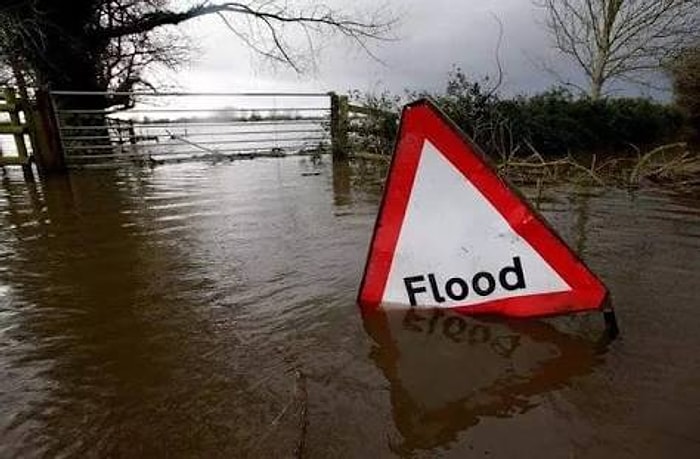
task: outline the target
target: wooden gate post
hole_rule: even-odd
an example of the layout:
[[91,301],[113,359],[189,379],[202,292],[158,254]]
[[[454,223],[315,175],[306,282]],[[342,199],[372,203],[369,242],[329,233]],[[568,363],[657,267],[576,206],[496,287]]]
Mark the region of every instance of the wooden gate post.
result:
[[334,160],[340,160],[344,161],[348,159],[348,96],[340,96],[332,92],[330,93],[331,103],[331,134],[332,154]]
[[38,168],[42,176],[65,173],[66,170],[63,147],[61,140],[55,112],[55,107],[47,90],[43,89],[37,89],[36,94],[36,103],[35,112],[33,118],[34,122],[35,142],[35,156]]

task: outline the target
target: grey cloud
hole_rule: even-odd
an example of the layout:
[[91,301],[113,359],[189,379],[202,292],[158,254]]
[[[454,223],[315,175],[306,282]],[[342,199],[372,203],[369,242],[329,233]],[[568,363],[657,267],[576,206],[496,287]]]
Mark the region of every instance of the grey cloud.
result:
[[[549,41],[538,18],[540,13],[529,0],[458,1],[444,0],[393,0],[388,5],[397,12],[402,20],[395,32],[399,40],[372,44],[372,50],[383,63],[376,61],[362,51],[343,40],[322,38],[317,68],[301,76],[288,69],[270,66],[251,54],[232,34],[212,18],[189,28],[201,47],[200,59],[193,67],[179,76],[180,84],[195,91],[198,84],[215,85],[220,90],[281,88],[303,90],[346,90],[352,88],[377,91],[386,88],[398,93],[405,88],[435,90],[444,87],[448,71],[455,64],[472,76],[494,75],[496,71],[496,49],[499,33],[496,17],[504,24],[500,55],[505,77],[503,91],[509,94],[544,90],[555,82],[554,77],[541,69],[537,62],[546,61],[576,82],[580,76],[574,67],[552,51]],[[358,10],[374,5],[370,0],[348,3],[337,0],[337,7]]]

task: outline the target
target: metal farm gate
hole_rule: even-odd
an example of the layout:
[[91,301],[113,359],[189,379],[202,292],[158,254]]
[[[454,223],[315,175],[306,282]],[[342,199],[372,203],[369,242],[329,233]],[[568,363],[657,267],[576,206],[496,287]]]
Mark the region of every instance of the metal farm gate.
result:
[[331,100],[337,96],[321,93],[204,93],[94,92],[52,91],[51,95],[55,109],[57,126],[66,163],[74,167],[104,164],[146,162],[158,163],[200,158],[218,160],[328,152],[331,142],[330,124]]

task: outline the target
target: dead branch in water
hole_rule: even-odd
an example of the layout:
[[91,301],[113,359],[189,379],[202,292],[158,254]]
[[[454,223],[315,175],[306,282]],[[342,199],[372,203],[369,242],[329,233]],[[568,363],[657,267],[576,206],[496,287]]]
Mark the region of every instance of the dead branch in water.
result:
[[299,422],[300,431],[298,440],[294,452],[294,458],[303,458],[306,444],[306,438],[308,427],[308,394],[307,390],[306,377],[298,368],[295,372],[295,398],[300,405]]
[[667,145],[661,146],[652,150],[646,154],[642,156],[638,162],[633,169],[630,175],[630,183],[637,183],[640,177],[640,173],[645,165],[650,162],[651,159],[662,153],[676,149],[687,149],[687,143],[674,143]]
[[292,409],[292,407],[298,406],[299,415],[297,423],[299,430],[298,436],[294,450],[294,458],[303,458],[306,445],[306,439],[308,427],[308,395],[306,383],[306,376],[298,369],[293,369],[294,381],[291,390],[291,395],[288,401],[280,411],[273,419],[267,428],[250,443],[246,449],[252,452],[265,441],[269,438],[272,433],[276,431],[282,419],[290,413],[296,411],[296,408]]

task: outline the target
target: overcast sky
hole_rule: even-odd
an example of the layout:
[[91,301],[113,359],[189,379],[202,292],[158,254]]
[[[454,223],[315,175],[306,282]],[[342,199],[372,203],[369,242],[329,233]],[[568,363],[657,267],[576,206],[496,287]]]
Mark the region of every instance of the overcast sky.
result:
[[[551,86],[555,78],[542,69],[541,62],[547,62],[575,81],[578,75],[574,68],[553,51],[542,25],[542,13],[528,0],[389,0],[385,4],[400,20],[393,33],[397,39],[393,41],[372,43],[372,50],[381,62],[372,59],[367,53],[343,39],[322,37],[314,41],[319,50],[315,68],[311,68],[300,75],[288,68],[276,66],[252,53],[215,16],[189,22],[184,29],[197,47],[192,63],[177,73],[160,73],[161,79],[190,91],[293,90],[326,91],[333,90],[343,92],[352,89],[379,91],[386,88],[399,93],[405,88],[436,90],[444,87],[448,71],[455,65],[464,69],[467,74],[479,77],[496,72],[496,52],[499,34],[498,17],[504,26],[500,54],[505,78],[502,91],[508,94],[539,91]],[[358,13],[364,8],[376,9],[379,2],[368,0],[330,0],[337,8]]]

